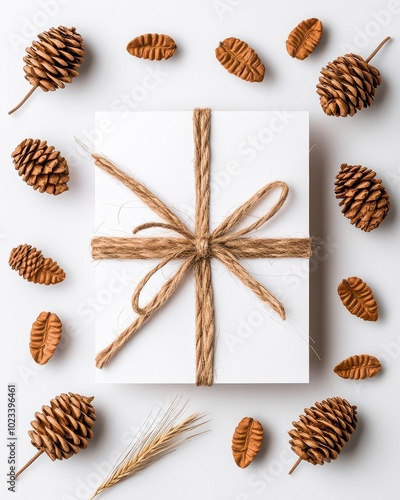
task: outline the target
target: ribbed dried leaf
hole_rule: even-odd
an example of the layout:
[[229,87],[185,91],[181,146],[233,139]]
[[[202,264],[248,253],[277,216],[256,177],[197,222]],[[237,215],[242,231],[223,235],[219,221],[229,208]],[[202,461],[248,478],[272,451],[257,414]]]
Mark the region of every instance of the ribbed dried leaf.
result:
[[339,285],[337,290],[340,298],[344,306],[348,309],[350,313],[367,321],[377,321],[378,317],[378,306],[370,288],[364,281],[357,277],[350,277],[343,280]]
[[56,314],[48,312],[42,312],[33,324],[30,335],[30,351],[33,358],[37,363],[43,365],[47,363],[53,355],[59,343],[61,338],[62,324],[59,318]]
[[300,60],[303,60],[311,54],[319,43],[323,33],[323,26],[321,21],[316,18],[312,18],[303,21],[291,31],[286,42],[287,51],[289,55]]
[[174,40],[170,36],[162,34],[145,34],[137,37],[128,43],[127,50],[131,55],[141,58],[152,60],[156,60],[167,59],[173,56],[177,48]]
[[232,37],[222,41],[216,51],[216,56],[218,60],[225,68],[229,72],[249,82],[260,82],[263,80],[265,72],[265,68],[256,52],[245,42],[236,38]]
[[260,422],[250,417],[244,417],[240,422],[236,428],[232,440],[232,451],[234,459],[237,465],[242,468],[246,468],[253,460],[258,453],[262,445],[263,439],[263,428]]
[[36,273],[34,278],[32,281],[35,283],[48,285],[53,284],[57,284],[61,282],[65,279],[66,275],[63,269],[54,261],[50,258],[45,258],[43,265]]
[[373,377],[378,374],[381,369],[381,365],[378,359],[370,355],[364,354],[362,355],[354,355],[342,361],[334,368],[334,372],[341,377],[347,379],[356,379],[354,380],[364,379],[368,377]]

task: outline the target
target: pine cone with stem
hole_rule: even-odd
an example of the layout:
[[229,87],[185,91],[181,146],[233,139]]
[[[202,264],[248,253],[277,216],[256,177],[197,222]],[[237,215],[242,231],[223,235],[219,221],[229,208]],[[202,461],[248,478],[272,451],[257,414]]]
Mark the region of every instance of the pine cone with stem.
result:
[[31,443],[38,451],[27,464],[22,467],[14,477],[17,478],[25,470],[41,455],[45,452],[53,461],[57,460],[67,459],[78,453],[82,449],[87,448],[89,440],[93,437],[93,429],[96,418],[95,409],[91,403],[94,398],[83,396],[69,392],[68,394],[62,394],[51,400],[49,405],[42,406],[42,412],[35,412],[35,419],[31,423],[33,430],[28,431]]
[[379,71],[373,66],[368,63],[391,37],[387,37],[368,58],[364,60],[361,56],[354,54],[347,54],[334,60],[321,70],[321,74],[317,88],[317,92],[320,97],[320,103],[323,110],[328,116],[339,116],[343,117],[355,115],[357,111],[372,105],[377,87],[381,84],[381,77]]
[[73,78],[79,75],[78,70],[83,61],[84,53],[84,44],[81,35],[76,32],[76,28],[67,28],[62,25],[57,28],[52,28],[48,31],[38,34],[38,41],[33,41],[31,46],[26,49],[27,54],[23,59],[26,64],[24,67],[25,77],[33,87],[25,98],[13,109],[8,113],[11,114],[21,107],[37,88],[41,88],[44,92],[53,91],[59,88],[64,88],[66,83],[71,83]]
[[314,465],[321,465],[337,458],[346,442],[348,442],[357,425],[357,407],[352,405],[346,400],[339,397],[334,397],[315,403],[314,407],[304,409],[304,414],[300,415],[300,420],[293,423],[294,429],[290,430],[288,433],[291,438],[289,442],[293,451],[300,457],[289,473],[290,475],[300,462],[304,460]]
[[39,192],[57,195],[62,193],[68,189],[67,183],[70,179],[69,174],[69,168],[67,162],[55,148],[47,145],[47,141],[43,141],[30,139],[26,139],[17,146],[12,155],[15,167],[22,179],[35,190],[39,190]]
[[60,283],[65,279],[66,275],[57,263],[50,258],[45,258],[40,250],[27,244],[23,244],[12,249],[9,259],[9,264],[12,269],[18,271],[19,275],[30,282],[47,285]]
[[53,461],[57,459],[61,460],[69,458],[88,446],[88,441],[93,435],[93,428],[96,417],[94,408],[92,404],[93,397],[87,397],[76,394],[70,392],[69,394],[62,394],[51,400],[50,406],[42,406],[42,412],[35,412],[35,419],[31,423],[33,430],[28,432],[32,445],[36,447],[39,451],[43,450]]
[[381,179],[375,179],[377,173],[360,165],[352,165],[342,164],[339,172],[336,177],[335,186],[335,190],[336,198],[341,200],[339,204],[342,208],[342,213],[357,227],[364,231],[369,232],[379,226],[387,216],[390,206],[389,197],[382,183]]

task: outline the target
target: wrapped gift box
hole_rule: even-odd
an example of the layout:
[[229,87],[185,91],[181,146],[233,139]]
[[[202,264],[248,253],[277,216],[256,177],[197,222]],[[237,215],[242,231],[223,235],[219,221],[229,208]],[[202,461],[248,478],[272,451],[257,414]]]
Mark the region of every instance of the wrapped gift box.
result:
[[[214,383],[308,383],[309,365],[309,302],[308,259],[278,259],[251,259],[240,262],[250,273],[283,303],[287,317],[284,321],[260,300],[216,259],[212,259],[212,279],[214,295],[216,336]],[[211,127],[211,230],[265,184],[277,180],[285,181],[289,187],[289,196],[281,210],[261,228],[249,236],[267,238],[290,237],[301,238],[309,236],[309,164],[308,112],[232,112],[212,111]],[[97,142],[96,150],[144,184],[181,218],[192,229],[194,220],[193,129],[191,112],[172,112],[96,113]],[[106,367],[96,370],[96,381],[115,383],[195,383],[195,293],[193,273],[189,272],[179,288],[168,301],[134,336]],[[136,318],[131,303],[132,294],[138,283],[158,262],[153,260],[110,260],[95,261],[96,297],[96,353],[107,345]],[[130,237],[135,227],[141,224],[161,220],[126,187],[96,167],[96,235]],[[154,276],[142,292],[141,302],[146,303],[182,262],[170,263]],[[273,192],[258,204],[240,227],[253,222],[277,201],[279,193]],[[140,236],[172,236],[166,229],[155,228],[143,232]]]

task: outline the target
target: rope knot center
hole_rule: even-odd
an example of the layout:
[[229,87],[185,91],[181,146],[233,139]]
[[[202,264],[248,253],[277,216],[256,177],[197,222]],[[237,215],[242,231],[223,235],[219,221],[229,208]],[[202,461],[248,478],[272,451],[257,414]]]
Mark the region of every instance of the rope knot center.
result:
[[209,237],[208,236],[204,236],[204,237],[197,238],[195,242],[195,247],[197,255],[199,259],[205,259],[209,258],[211,254],[210,247]]

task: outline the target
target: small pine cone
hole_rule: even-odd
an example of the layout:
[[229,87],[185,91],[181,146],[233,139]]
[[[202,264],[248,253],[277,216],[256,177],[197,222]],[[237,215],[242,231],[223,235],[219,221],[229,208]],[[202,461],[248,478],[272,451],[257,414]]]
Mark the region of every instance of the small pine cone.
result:
[[82,37],[76,31],[75,27],[69,28],[60,25],[60,27],[51,29],[38,35],[39,41],[32,41],[32,46],[26,49],[27,55],[23,59],[26,64],[24,67],[25,77],[33,87],[40,87],[44,92],[53,91],[59,88],[64,88],[66,83],[70,83],[74,77],[78,76],[78,70],[83,60],[84,52],[84,45]]
[[31,423],[33,430],[28,432],[31,439],[31,443],[40,451],[44,451],[53,461],[57,459],[61,460],[69,458],[88,446],[88,441],[93,435],[93,427],[96,419],[95,410],[92,404],[93,397],[87,397],[71,393],[67,394],[62,394],[51,400],[50,407],[46,405],[42,406],[42,412],[35,412],[35,419]]
[[336,177],[335,186],[335,190],[336,198],[341,200],[338,206],[342,206],[342,213],[357,227],[364,231],[368,232],[378,227],[387,216],[390,206],[389,197],[380,179],[375,179],[377,173],[360,165],[353,165],[342,164],[341,169]]
[[41,251],[27,244],[22,244],[17,247],[12,249],[9,259],[9,264],[12,269],[18,271],[19,275],[30,282],[47,285],[60,283],[65,279],[66,275],[65,273],[56,262],[49,258],[44,258],[44,257]]
[[22,179],[35,190],[39,190],[39,192],[57,195],[62,193],[68,189],[67,183],[70,179],[69,174],[69,168],[67,162],[53,146],[48,146],[47,141],[43,141],[30,139],[26,139],[20,143],[12,154],[15,167]]
[[372,105],[376,89],[381,84],[381,79],[379,71],[373,66],[367,63],[361,56],[353,54],[347,54],[336,59],[321,70],[321,74],[317,88],[317,92],[320,97],[320,103],[323,110],[328,116],[339,116],[344,117],[348,115],[353,116],[357,111]]
[[300,415],[300,420],[293,423],[294,428],[287,433],[291,436],[290,444],[292,449],[300,458],[314,465],[321,465],[337,458],[346,442],[349,441],[350,436],[355,430],[357,423],[357,407],[352,405],[346,400],[339,397],[329,398],[321,402],[316,402],[314,407],[304,409],[304,414]]
[[33,281],[37,272],[43,265],[45,259],[41,251],[30,245],[23,244],[11,250],[9,260],[9,264],[13,270],[18,271],[19,275],[29,281]]

